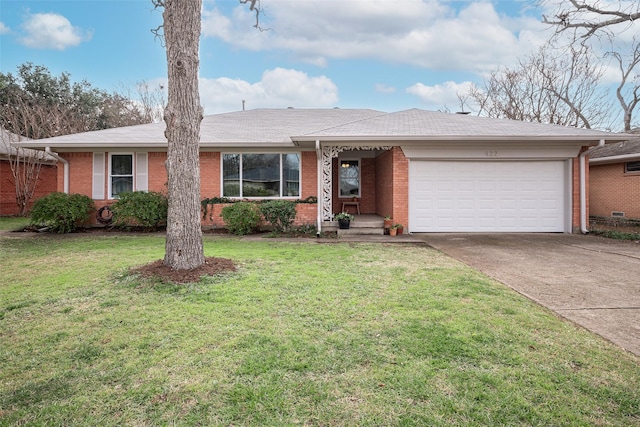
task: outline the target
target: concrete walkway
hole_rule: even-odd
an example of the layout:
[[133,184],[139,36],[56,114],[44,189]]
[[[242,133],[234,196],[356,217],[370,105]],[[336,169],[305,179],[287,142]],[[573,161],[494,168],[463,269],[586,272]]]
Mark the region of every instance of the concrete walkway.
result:
[[562,316],[598,334],[634,354],[640,357],[640,243],[621,241],[591,236],[560,234],[413,234],[416,238],[482,272]]

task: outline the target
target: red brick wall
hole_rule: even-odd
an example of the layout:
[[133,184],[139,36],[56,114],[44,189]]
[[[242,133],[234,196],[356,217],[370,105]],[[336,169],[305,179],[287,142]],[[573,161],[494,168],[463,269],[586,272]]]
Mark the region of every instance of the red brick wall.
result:
[[392,149],[381,154],[376,160],[376,168],[377,172],[376,181],[376,191],[378,195],[376,207],[377,214],[381,216],[391,215],[393,219],[393,224],[402,224],[408,228],[408,201],[409,197],[408,180],[408,160],[405,156],[400,147],[393,147]]
[[572,160],[572,187],[573,191],[572,196],[572,226],[573,232],[579,232],[580,228],[580,212],[581,208],[580,197],[580,163],[579,157]]
[[[82,194],[92,197],[92,183],[93,157],[93,153],[89,152],[80,152],[76,153],[66,153],[59,155],[69,162],[69,193],[75,193]],[[63,177],[59,175],[58,189],[63,192]],[[105,194],[107,193],[106,180],[105,181]],[[62,164],[59,169],[63,170]]]
[[[201,182],[201,199],[217,197],[221,197],[221,173],[220,169],[221,163],[221,156],[219,152],[205,153],[200,154]],[[301,153],[301,199],[305,199],[311,196],[317,197],[317,167],[315,151]],[[298,204],[295,225],[315,224],[317,217],[317,204]],[[224,223],[220,215],[222,208],[227,205],[218,204],[207,206],[208,211],[206,216],[202,222],[204,226],[224,227]],[[213,213],[211,210],[213,205]]]
[[[376,183],[376,159],[372,158],[360,158],[361,197],[357,199],[360,204],[360,214],[372,214],[377,212],[376,203],[377,198]],[[332,213],[339,213],[342,209],[342,202],[353,201],[353,197],[343,198],[339,197],[339,163],[338,159],[332,159],[332,178],[333,182],[332,189],[332,198],[333,202]],[[344,206],[349,213],[355,214],[357,209],[353,206]]]
[[624,173],[624,163],[613,163],[615,164],[593,165],[590,166],[590,199],[589,206],[591,215],[604,216],[610,216],[612,211],[624,212],[626,218],[640,219],[640,173]]
[[[9,161],[5,160],[0,160],[0,216],[18,215],[19,210],[16,202],[15,183]],[[31,202],[28,206],[29,210],[34,201],[48,194],[57,190],[57,169],[56,165],[43,165],[39,175],[34,194]]]
[[316,155],[315,151],[301,152],[301,172],[302,176],[301,189],[301,199],[305,199],[311,196],[317,197],[317,182],[318,176]]
[[391,150],[393,157],[393,222],[397,224],[402,224],[406,227],[408,227],[408,211],[409,207],[408,202],[409,197],[408,180],[408,169],[409,163],[400,147],[395,147]]
[[[92,197],[93,153],[84,152],[82,153],[61,153],[62,157],[69,161],[69,170],[70,180],[69,192],[83,194]],[[200,156],[201,184],[201,198],[220,197],[220,164],[220,152],[202,152]],[[165,164],[167,152],[149,152],[148,157],[148,191],[167,193],[167,175]],[[317,183],[315,152],[303,152],[301,157],[302,165],[302,199],[316,195]],[[315,223],[317,215],[317,204],[299,204],[296,225]],[[212,222],[209,214],[203,221],[204,226],[224,226],[220,215],[221,205],[215,205]],[[58,191],[63,191],[63,168],[60,166],[58,173]],[[115,202],[114,200],[94,200],[97,209]],[[91,219],[92,224],[98,224],[93,213]],[[107,194],[107,179],[105,179],[105,194]],[[104,161],[108,163],[108,152]],[[105,171],[109,164],[105,163]]]
[[393,178],[393,151],[386,151],[376,158],[376,175],[375,190],[377,194],[376,203],[376,213],[381,216],[393,215],[393,207],[394,201],[393,197],[394,193]]
[[362,196],[360,200],[360,208],[362,214],[368,213],[366,214],[376,213],[376,201],[377,197],[376,188],[376,162],[375,158],[363,158],[361,161],[361,174]]
[[[167,154],[166,152],[148,152],[148,190],[166,194],[167,192],[167,187],[168,177],[165,165]],[[107,170],[108,165],[105,165],[105,170]]]

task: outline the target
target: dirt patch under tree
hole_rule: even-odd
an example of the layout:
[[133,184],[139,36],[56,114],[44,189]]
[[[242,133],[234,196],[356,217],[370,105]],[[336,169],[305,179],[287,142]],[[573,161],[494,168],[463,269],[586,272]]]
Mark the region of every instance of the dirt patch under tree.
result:
[[165,282],[169,282],[181,284],[187,283],[198,282],[202,276],[211,276],[229,272],[236,271],[236,267],[232,260],[224,258],[212,257],[205,257],[205,264],[197,268],[190,270],[174,270],[164,264],[162,259],[139,267],[132,268],[130,273],[139,274],[146,278],[157,278]]

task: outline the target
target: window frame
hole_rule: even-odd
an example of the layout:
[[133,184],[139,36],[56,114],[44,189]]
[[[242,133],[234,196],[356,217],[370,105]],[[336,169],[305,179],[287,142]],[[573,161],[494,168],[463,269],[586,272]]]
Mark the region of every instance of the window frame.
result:
[[[280,151],[276,152],[262,151],[229,151],[225,152],[221,152],[220,161],[220,196],[232,199],[262,200],[271,199],[280,199],[297,200],[301,199],[302,191],[302,152],[294,151]],[[279,160],[279,171],[278,175],[279,183],[279,194],[271,196],[244,196],[243,191],[244,155],[277,155]],[[239,169],[238,174],[239,196],[229,196],[224,193],[225,180],[224,171],[224,159],[226,155],[235,155],[239,156],[238,165]],[[298,156],[298,196],[288,196],[284,195],[285,191],[284,174],[284,156],[293,154]]]
[[[624,167],[624,173],[627,174],[633,174],[635,175],[640,174],[640,161],[631,161],[629,162],[625,162]],[[634,166],[638,169],[635,169],[629,170],[629,166],[630,164],[634,164]]]
[[[134,152],[108,152],[108,200],[116,200],[120,197],[113,195],[113,188],[112,181],[113,177],[131,177],[132,183],[131,187],[131,191],[135,191],[136,179],[136,156]],[[117,156],[130,156],[131,160],[131,175],[114,175],[112,170],[113,162],[112,160],[114,155]]]
[[[338,198],[351,198],[355,197],[357,198],[361,198],[362,192],[362,163],[361,159],[357,158],[342,158],[338,160]],[[358,174],[357,181],[358,179],[358,193],[354,194],[342,195],[342,180],[343,178],[341,173],[342,169],[342,162],[357,162]]]

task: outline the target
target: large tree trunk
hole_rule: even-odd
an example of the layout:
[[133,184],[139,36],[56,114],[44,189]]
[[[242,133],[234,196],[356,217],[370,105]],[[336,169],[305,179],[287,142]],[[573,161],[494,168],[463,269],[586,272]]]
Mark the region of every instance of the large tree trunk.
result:
[[204,264],[204,257],[200,216],[200,184],[199,151],[200,127],[203,116],[203,112],[199,98],[198,77],[199,59],[198,54],[201,23],[201,14],[202,0],[166,0],[163,16],[168,68],[168,104],[165,111],[166,131],[168,142],[168,156],[166,164],[168,175],[168,200],[169,200],[165,257],[164,264],[174,269],[181,270],[194,269]]

